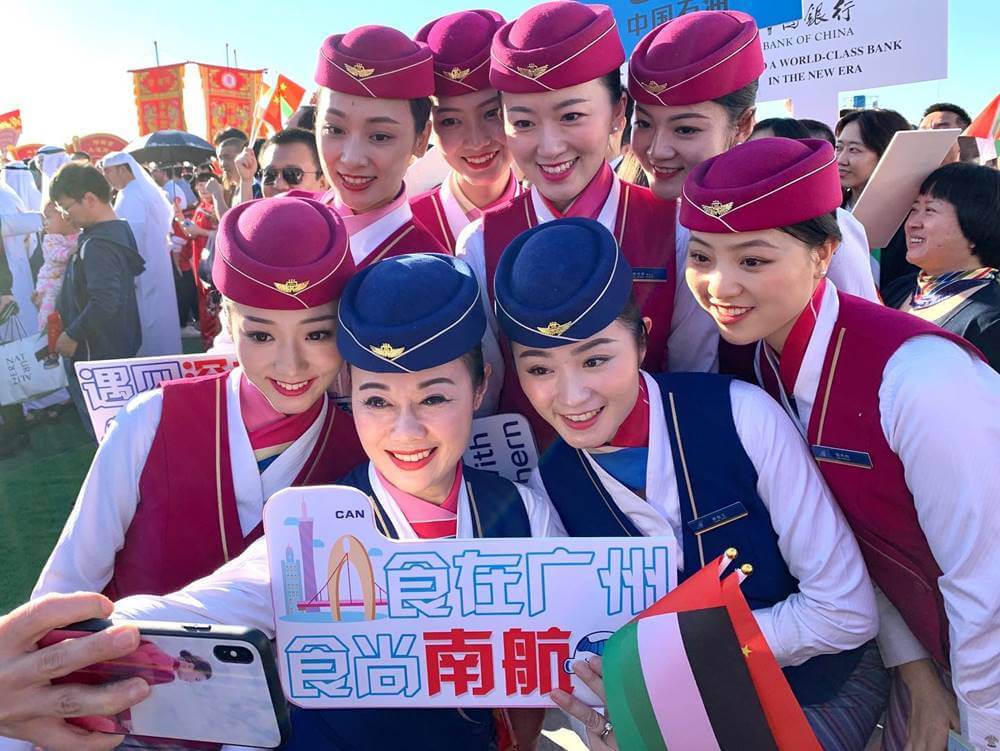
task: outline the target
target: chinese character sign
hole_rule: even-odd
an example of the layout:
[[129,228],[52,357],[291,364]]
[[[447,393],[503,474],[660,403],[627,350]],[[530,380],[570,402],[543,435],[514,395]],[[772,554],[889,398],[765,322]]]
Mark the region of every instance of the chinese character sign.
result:
[[186,130],[183,105],[183,90],[184,64],[132,70],[140,136],[159,130],[169,129]]
[[92,161],[96,162],[111,152],[124,150],[128,143],[124,139],[109,133],[94,133],[79,138],[75,144],[77,151],[83,151],[90,155]]
[[545,706],[554,687],[576,692],[585,702],[600,703],[570,672],[571,662],[601,653],[609,635],[672,589],[677,581],[673,538],[584,538],[391,541],[382,536],[374,526],[369,498],[353,488],[316,487],[285,489],[270,498],[264,512],[282,682],[289,700],[305,708],[504,706]]
[[194,377],[229,371],[238,365],[234,356],[201,354],[95,361],[82,361],[74,364],[97,440],[101,440],[110,422],[121,408],[133,397],[158,386],[161,381]]
[[263,83],[262,78],[263,71],[199,64],[206,107],[207,140],[211,141],[216,133],[230,127],[235,127],[247,133],[251,130],[255,106],[259,98]]
[[803,10],[801,0],[610,0],[606,4],[611,8],[617,21],[626,56],[630,55],[637,44],[647,33],[661,24],[683,15],[697,11],[718,10],[735,10],[751,14],[761,27],[801,18]]

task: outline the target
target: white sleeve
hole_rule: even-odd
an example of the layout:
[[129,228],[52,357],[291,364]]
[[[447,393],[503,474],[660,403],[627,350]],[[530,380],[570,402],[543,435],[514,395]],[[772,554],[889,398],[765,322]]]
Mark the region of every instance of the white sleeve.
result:
[[885,667],[892,668],[930,656],[909,628],[897,609],[877,586],[875,591],[880,623],[877,643]]
[[500,344],[500,332],[487,289],[484,241],[481,218],[468,225],[459,235],[456,241],[456,256],[462,258],[470,267],[475,275],[480,288],[482,302],[487,321],[487,327],[482,340],[484,363],[491,365],[491,373],[482,405],[475,413],[476,418],[496,414],[505,375],[505,366]]
[[910,339],[888,360],[879,394],[882,427],[889,445],[904,464],[906,483],[913,497],[918,519],[932,553],[943,574],[938,581],[949,623],[952,681],[958,700],[964,734],[978,747],[986,747],[986,735],[1000,736],[1000,661],[997,657],[1000,640],[1000,589],[996,581],[996,543],[1000,536],[1000,475],[996,464],[1000,435],[1000,375],[955,344],[935,335]]
[[34,233],[43,231],[44,216],[39,212],[27,212],[17,212],[0,215],[0,233],[5,237],[16,236]]
[[769,608],[754,610],[759,625],[780,666],[798,665],[819,654],[838,652],[858,647],[875,636],[879,626],[874,592],[856,540],[830,493],[802,437],[782,408],[760,388],[735,380],[731,385],[734,420],[742,445],[758,473],[757,490],[769,512],[782,557],[799,584],[799,591]]
[[665,368],[671,372],[718,372],[718,350],[719,334],[717,326],[711,317],[697,302],[685,279],[685,270],[690,232],[677,223],[675,232],[676,284],[674,306],[671,321],[671,332],[668,339],[668,361]]
[[140,254],[146,251],[143,233],[147,221],[146,208],[136,193],[129,193],[126,187],[119,195],[114,207],[115,213],[118,218],[127,221],[136,239]]
[[163,596],[141,595],[127,597],[115,603],[114,620],[157,620],[175,622],[204,622],[260,629],[269,639],[274,638],[275,627],[266,540],[261,538],[249,546],[246,551],[211,574],[193,582],[179,591]]
[[[540,492],[530,479],[528,485],[515,484],[528,512],[533,537],[564,537],[568,536],[559,516],[543,488]],[[532,472],[532,478],[537,473],[537,469]]]
[[114,419],[100,444],[72,511],[54,548],[39,577],[32,594],[33,598],[52,592],[102,591],[112,577],[116,553],[123,547],[125,536],[134,516],[139,497],[138,485],[159,421],[162,409],[162,392],[157,389],[138,395],[124,407]]
[[828,268],[828,276],[839,290],[881,304],[876,285],[867,237],[863,226],[850,212],[837,208],[837,219],[842,235],[842,241],[836,250]]

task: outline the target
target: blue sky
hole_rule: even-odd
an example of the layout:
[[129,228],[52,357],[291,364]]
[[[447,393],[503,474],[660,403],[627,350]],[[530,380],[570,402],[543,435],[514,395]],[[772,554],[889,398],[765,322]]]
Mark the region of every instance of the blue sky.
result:
[[[72,136],[98,131],[113,132],[130,140],[138,134],[129,68],[154,66],[153,39],[159,43],[161,64],[187,60],[225,64],[225,44],[235,49],[241,67],[268,68],[272,77],[277,71],[310,88],[316,51],[324,37],[366,23],[388,23],[412,35],[428,19],[468,7],[468,0],[437,0],[430,2],[388,0],[286,0],[282,2],[211,0],[199,3],[110,0],[106,2],[79,2],[75,0],[3,0],[3,42],[0,46],[0,112],[20,107],[24,123],[22,142],[67,143]],[[1000,21],[1000,3],[995,0],[951,0],[949,14],[949,79],[911,84],[853,93],[877,94],[880,106],[898,109],[911,120],[917,120],[925,105],[938,100],[954,101],[976,114],[1000,89],[1000,55],[997,50]],[[196,67],[187,68],[186,110],[189,130],[204,134],[204,113]],[[489,5],[510,19],[532,4],[532,0],[490,0]],[[898,4],[903,11],[907,0],[865,0]],[[776,114],[776,108],[763,107],[762,115]]]

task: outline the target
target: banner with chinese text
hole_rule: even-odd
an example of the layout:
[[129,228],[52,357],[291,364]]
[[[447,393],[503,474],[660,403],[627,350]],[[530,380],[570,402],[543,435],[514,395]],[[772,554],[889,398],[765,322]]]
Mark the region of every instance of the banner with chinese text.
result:
[[14,147],[9,150],[13,155],[14,159],[19,160],[27,160],[32,159],[44,144],[38,143],[31,143],[29,144],[24,144]]
[[74,139],[74,150],[87,153],[91,158],[92,163],[95,163],[109,153],[123,150],[127,145],[127,141],[117,136],[107,133],[95,133]]
[[156,131],[169,129],[186,130],[183,102],[184,63],[151,68],[132,70],[140,136]]
[[569,672],[572,661],[600,654],[610,635],[676,586],[676,547],[672,537],[424,540],[393,541],[376,532],[369,497],[351,487],[288,488],[272,496],[263,509],[277,636],[278,661],[285,694],[293,704],[307,708],[442,707],[484,707],[551,706],[547,695],[558,686],[594,706],[603,703]]
[[205,100],[207,131],[206,139],[211,142],[215,134],[227,128],[235,127],[248,134],[252,126],[255,108],[261,93],[263,70],[251,70],[198,64],[201,76]]
[[[698,11],[715,10],[731,10],[743,12],[752,15],[760,28],[801,18],[803,13],[802,0],[608,0],[607,4],[613,10],[627,57],[644,36],[658,26],[677,17]],[[836,4],[841,4],[844,0],[836,0]]]
[[17,143],[22,131],[22,122],[19,108],[5,113],[0,114],[0,153],[6,152],[14,147]]

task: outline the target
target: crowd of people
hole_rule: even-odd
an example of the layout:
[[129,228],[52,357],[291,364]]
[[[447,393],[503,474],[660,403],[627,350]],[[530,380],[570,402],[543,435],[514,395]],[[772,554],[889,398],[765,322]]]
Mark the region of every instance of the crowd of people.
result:
[[[217,134],[215,157],[202,165],[141,165],[127,152],[55,166],[42,154],[40,187],[25,164],[7,164],[0,190],[0,293],[32,333],[44,330],[66,366],[70,394],[88,425],[73,362],[180,352],[182,330],[240,362],[231,373],[167,383],[125,405],[104,436],[68,521],[27,605],[0,619],[0,733],[53,749],[109,748],[122,740],[69,726],[65,717],[115,713],[149,692],[141,679],[100,688],[49,683],[76,667],[134,650],[139,637],[126,625],[64,645],[34,649],[46,630],[90,616],[235,624],[276,632],[261,519],[266,498],[289,485],[339,483],[369,495],[383,533],[394,539],[557,536],[668,536],[676,541],[681,582],[726,550],[752,551],[754,572],[742,590],[822,749],[863,751],[881,726],[882,748],[942,750],[954,730],[979,750],[1000,746],[1000,596],[989,563],[1000,528],[1000,480],[991,463],[1000,432],[1000,178],[995,166],[964,163],[957,145],[924,181],[892,242],[874,249],[852,210],[896,132],[914,127],[894,110],[848,110],[837,123],[754,116],[764,54],[753,18],[731,10],[683,14],[650,31],[627,61],[609,8],[560,0],[537,5],[510,22],[491,11],[462,11],[431,21],[412,39],[387,26],[365,26],[325,39],[315,68],[318,97],[266,141],[232,128]],[[293,710],[289,749],[534,747],[542,723],[539,711],[431,710]],[[530,481],[522,486],[462,464],[474,417],[516,411],[530,422],[542,458]],[[555,690],[553,701],[584,726],[591,749],[617,749],[614,720]],[[971,118],[956,104],[928,106],[919,129],[965,127]],[[414,187],[429,148],[445,170],[425,191]],[[575,669],[603,697],[600,659]],[[2,408],[5,431],[32,405]],[[29,260],[40,232],[42,264],[34,283]]]

